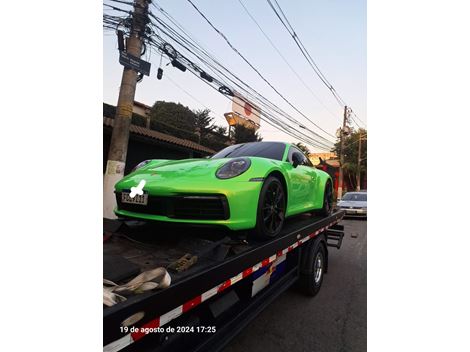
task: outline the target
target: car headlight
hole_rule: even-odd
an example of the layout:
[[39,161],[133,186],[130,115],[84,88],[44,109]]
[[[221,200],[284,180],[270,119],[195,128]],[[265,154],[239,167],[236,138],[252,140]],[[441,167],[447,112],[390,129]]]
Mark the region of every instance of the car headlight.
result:
[[220,179],[227,179],[235,177],[240,175],[250,168],[251,163],[250,159],[246,158],[238,158],[229,161],[226,163],[216,171],[216,177]]
[[134,167],[131,171],[132,172],[133,172],[149,163],[152,160],[145,160],[141,162]]

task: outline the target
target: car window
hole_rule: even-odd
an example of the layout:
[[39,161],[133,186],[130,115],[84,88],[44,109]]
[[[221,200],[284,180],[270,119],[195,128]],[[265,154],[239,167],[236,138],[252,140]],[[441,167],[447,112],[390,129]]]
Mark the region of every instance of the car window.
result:
[[347,193],[343,196],[342,200],[349,201],[367,201],[367,194],[365,193]]
[[292,157],[294,153],[300,154],[301,160],[300,166],[301,165],[306,166],[313,167],[313,166],[310,161],[305,155],[305,154],[300,151],[301,150],[293,146],[291,146],[288,153],[287,160],[292,163]]
[[292,145],[289,149],[287,159],[288,162],[292,163],[292,156],[295,151],[296,151],[294,147],[293,149]]
[[304,155],[305,159],[304,164],[306,166],[313,167],[313,165],[309,159],[309,158]]
[[277,160],[281,161],[286,147],[285,143],[277,142],[254,142],[252,143],[248,143],[235,145],[225,148],[217,153],[211,157],[212,159],[227,158],[250,156],[260,157]]

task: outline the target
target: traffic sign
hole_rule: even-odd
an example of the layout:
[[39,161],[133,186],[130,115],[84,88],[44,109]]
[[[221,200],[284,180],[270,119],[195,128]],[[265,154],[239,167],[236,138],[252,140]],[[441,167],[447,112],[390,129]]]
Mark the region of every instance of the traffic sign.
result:
[[151,64],[126,52],[122,51],[120,51],[120,53],[119,62],[124,66],[135,70],[145,75],[149,76]]

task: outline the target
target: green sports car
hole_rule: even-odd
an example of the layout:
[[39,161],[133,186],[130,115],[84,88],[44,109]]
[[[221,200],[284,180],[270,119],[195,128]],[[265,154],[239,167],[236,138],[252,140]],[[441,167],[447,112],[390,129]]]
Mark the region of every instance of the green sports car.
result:
[[221,225],[233,230],[253,229],[257,237],[270,238],[277,236],[281,230],[286,217],[305,212],[319,212],[325,216],[331,213],[333,195],[331,178],[327,173],[313,167],[308,158],[294,145],[281,142],[254,142],[229,146],[207,159],[165,160],[147,160],[137,165],[134,170],[115,185],[117,204],[115,212],[119,217],[203,225]]

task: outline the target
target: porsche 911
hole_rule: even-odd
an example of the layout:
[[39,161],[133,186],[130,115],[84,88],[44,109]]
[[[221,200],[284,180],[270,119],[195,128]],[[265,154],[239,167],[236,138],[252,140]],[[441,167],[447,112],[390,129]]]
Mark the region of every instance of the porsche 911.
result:
[[[146,160],[137,165],[134,170],[115,185],[115,192],[117,203],[115,211],[117,217],[199,225],[214,225],[223,226],[231,230],[251,230],[259,238],[272,238],[278,236],[286,218],[301,213],[312,212],[326,216],[331,214],[333,195],[331,178],[326,172],[316,169],[305,155],[293,144],[281,142],[254,142],[229,146],[207,159],[166,160]],[[140,195],[130,191],[139,185],[143,185]]]

